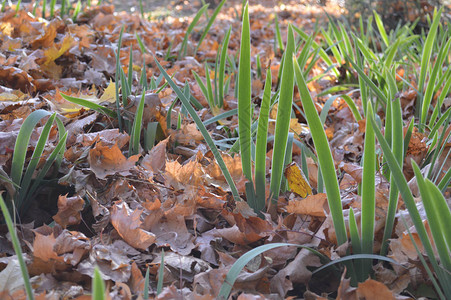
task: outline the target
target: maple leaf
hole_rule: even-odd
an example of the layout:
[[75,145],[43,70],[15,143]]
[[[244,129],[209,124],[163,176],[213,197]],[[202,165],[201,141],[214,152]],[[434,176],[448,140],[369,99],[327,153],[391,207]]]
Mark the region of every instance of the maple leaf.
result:
[[126,203],[121,201],[117,201],[113,206],[111,212],[111,222],[113,226],[119,234],[127,243],[133,247],[143,250],[147,250],[156,240],[156,236],[152,233],[146,231],[140,228],[141,224],[142,223],[140,219],[142,210],[135,210],[131,212]]

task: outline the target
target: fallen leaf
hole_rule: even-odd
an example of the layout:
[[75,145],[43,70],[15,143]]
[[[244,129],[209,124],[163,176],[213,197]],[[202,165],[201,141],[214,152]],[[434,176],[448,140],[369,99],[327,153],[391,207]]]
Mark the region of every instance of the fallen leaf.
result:
[[105,179],[109,175],[113,175],[117,173],[121,173],[122,175],[126,175],[130,174],[129,170],[135,167],[135,163],[139,160],[139,155],[133,155],[127,159],[122,153],[119,148],[116,144],[111,147],[107,145],[102,142],[98,142],[94,148],[89,151],[89,155],[88,160],[91,169],[98,179]]
[[312,190],[303,172],[296,162],[292,162],[292,163],[288,165],[285,169],[285,176],[287,179],[290,189],[297,194],[303,198],[305,198],[308,194],[312,195]]
[[155,241],[157,237],[152,233],[148,232],[140,228],[141,222],[140,218],[141,216],[142,210],[135,210],[131,212],[126,203],[121,201],[117,201],[113,206],[111,212],[111,222],[113,226],[118,232],[121,237],[130,245],[135,248],[143,250],[147,250]]
[[84,206],[84,201],[81,197],[77,196],[67,198],[67,195],[64,196],[60,195],[58,199],[58,212],[53,218],[56,222],[64,228],[70,225],[75,225],[80,223],[81,219],[81,212]]
[[324,217],[326,216],[324,208],[327,203],[327,196],[323,193],[319,193],[319,194],[307,196],[305,199],[298,200],[294,199],[289,201],[286,209],[288,213],[293,213],[305,215],[309,215],[319,217]]
[[368,279],[364,282],[358,284],[357,291],[356,290],[358,299],[362,298],[366,300],[376,300],[380,299],[395,300],[393,293],[383,283],[376,281],[372,279]]

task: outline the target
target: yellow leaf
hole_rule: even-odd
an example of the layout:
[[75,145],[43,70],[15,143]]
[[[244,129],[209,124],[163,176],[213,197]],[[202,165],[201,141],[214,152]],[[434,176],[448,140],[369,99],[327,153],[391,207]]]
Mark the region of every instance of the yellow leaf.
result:
[[104,91],[103,95],[100,98],[100,102],[104,102],[105,101],[110,102],[112,103],[116,101],[116,89],[115,84],[110,78],[110,82],[108,86]]
[[45,51],[44,54],[46,58],[45,64],[47,64],[54,61],[61,56],[72,47],[74,40],[74,39],[71,35],[67,35],[64,39],[59,45],[53,46]]
[[292,191],[304,198],[309,194],[312,194],[312,190],[308,182],[308,181],[300,168],[297,164],[296,162],[293,162],[285,168],[285,175],[287,179],[289,186],[291,190]]

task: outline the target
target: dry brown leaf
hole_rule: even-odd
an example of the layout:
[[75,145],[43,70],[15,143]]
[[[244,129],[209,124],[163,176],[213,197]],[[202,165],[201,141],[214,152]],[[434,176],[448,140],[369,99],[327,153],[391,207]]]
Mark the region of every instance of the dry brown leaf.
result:
[[94,148],[90,150],[88,160],[91,169],[98,179],[105,179],[109,175],[113,175],[117,173],[121,173],[123,175],[129,175],[129,170],[135,167],[135,163],[139,160],[139,155],[133,155],[127,159],[122,153],[119,148],[116,144],[111,147],[107,145],[102,142],[98,142]]
[[81,212],[84,206],[84,200],[80,196],[76,196],[67,198],[67,195],[60,195],[58,199],[58,212],[53,218],[56,222],[64,228],[68,227],[67,226],[79,224],[81,220]]
[[185,219],[182,215],[172,214],[161,219],[156,223],[152,226],[151,231],[154,236],[156,236],[156,244],[160,247],[165,247],[169,246],[171,250],[181,255],[189,255],[195,247],[194,242],[194,236],[190,233],[186,227]]
[[147,250],[149,246],[155,242],[156,238],[154,234],[146,231],[140,228],[141,224],[142,223],[140,219],[142,210],[135,210],[131,212],[126,203],[122,201],[117,201],[113,206],[111,210],[111,222],[113,226],[118,232],[121,237],[130,245],[135,248],[143,250]]
[[200,164],[196,160],[192,160],[182,166],[178,161],[167,161],[165,167],[165,171],[164,176],[167,180],[167,184],[171,185],[177,190],[181,189],[185,189],[187,185],[195,186],[196,187],[202,184],[202,177],[204,173]]
[[305,198],[300,200],[295,199],[289,201],[286,207],[287,212],[292,213],[315,216],[318,217],[326,217],[324,208],[327,203],[327,197],[325,193],[320,193],[315,195],[310,195]]
[[385,299],[390,300],[395,300],[393,293],[384,284],[379,282],[372,279],[367,279],[364,283],[359,283],[356,291],[358,299],[373,300]]
[[169,137],[164,140],[159,142],[157,145],[152,148],[148,154],[144,156],[143,160],[141,161],[141,165],[148,170],[152,172],[158,172],[162,170],[164,170],[166,161],[166,148],[169,141]]
[[186,124],[182,125],[180,129],[175,131],[171,134],[171,137],[178,143],[182,145],[188,145],[195,146],[204,139],[201,133],[197,128],[197,126],[193,123],[189,123],[191,124]]

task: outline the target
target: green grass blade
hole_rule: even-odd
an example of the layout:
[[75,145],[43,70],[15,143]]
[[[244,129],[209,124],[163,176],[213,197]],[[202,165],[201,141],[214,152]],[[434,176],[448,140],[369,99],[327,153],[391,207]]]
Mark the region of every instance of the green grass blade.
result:
[[248,8],[248,4],[245,5],[243,17],[241,39],[238,79],[238,108],[239,130],[240,150],[243,173],[247,180],[252,181],[251,141],[251,124],[252,120],[251,91],[251,82],[250,33],[249,17]]
[[448,77],[440,95],[438,99],[429,123],[429,127],[434,126],[435,126],[436,122],[435,124],[436,119],[438,116],[444,101],[444,100],[448,94],[451,89],[451,68],[446,72]]
[[[404,158],[403,157],[404,152],[403,133],[403,126],[401,106],[399,96],[394,101],[390,101],[390,105],[392,113],[392,120],[391,124],[392,128],[391,146],[392,146],[393,153],[400,167],[402,167]],[[390,182],[389,203],[387,211],[386,221],[384,230],[382,246],[381,247],[381,255],[386,255],[388,250],[388,241],[391,237],[395,220],[395,216],[398,203],[398,197],[399,193],[396,184],[392,175],[390,175]]]
[[51,116],[50,112],[42,110],[36,110],[29,115],[25,120],[22,125],[16,140],[12,161],[11,174],[11,180],[17,185],[21,186],[21,182],[23,170],[25,162],[26,154],[28,147],[29,141],[34,128],[41,119],[47,116]]
[[374,11],[374,19],[377,27],[379,31],[381,37],[386,47],[389,47],[389,40],[385,29],[382,21],[380,17],[377,13],[378,12]]
[[441,47],[439,54],[432,70],[430,73],[428,83],[424,95],[421,114],[420,124],[425,124],[427,119],[427,115],[430,108],[430,105],[432,101],[433,95],[436,85],[436,81],[439,76],[441,70],[443,66],[443,63],[445,59],[445,56],[449,55],[449,51],[451,44],[451,37],[445,45]]
[[43,0],[42,11],[42,18],[45,19],[46,11],[46,6],[47,0]]
[[336,233],[338,244],[341,245],[347,241],[347,234],[342,209],[341,197],[334,164],[328,141],[319,117],[314,103],[312,99],[299,66],[296,60],[295,65],[295,72],[297,84],[301,95],[301,99],[308,124],[310,128],[317,153],[319,164],[319,168],[323,176],[326,189],[327,197]]
[[383,61],[385,66],[388,68],[392,67],[393,61],[398,50],[399,46],[401,42],[401,38],[398,38],[396,42],[387,49],[386,54],[387,54]]
[[105,298],[105,284],[101,276],[100,269],[96,266],[94,270],[94,276],[92,282],[93,293],[92,294],[92,300],[104,300]]
[[440,191],[432,182],[424,178],[421,174],[421,172],[417,164],[412,159],[412,165],[418,185],[428,220],[430,228],[438,254],[439,254],[441,264],[443,264],[444,268],[451,271],[451,260],[450,256],[451,244],[451,235],[449,229],[449,224],[451,224],[451,213],[445,199]]
[[[210,99],[209,93],[206,86],[203,82],[199,75],[193,70],[192,71],[192,72],[198,85],[202,92],[208,103],[211,108],[214,107],[213,99],[211,97]],[[208,75],[206,74],[206,80],[210,79],[208,78],[207,77]]]
[[[47,159],[44,165],[36,177],[28,192],[29,195],[33,195],[40,185],[45,176],[50,169],[53,163],[60,161],[64,153],[66,145],[67,135],[66,131],[58,143],[55,148]],[[28,208],[30,204],[29,202],[23,203],[21,214]],[[59,166],[56,167],[59,168]]]
[[[81,2],[82,1],[78,0],[72,16],[72,21],[75,22],[76,22],[78,15],[81,9]],[[63,3],[65,3],[65,0],[63,0]]]
[[406,221],[404,217],[402,216],[401,216],[405,227],[408,233],[410,239],[415,249],[420,261],[422,264],[432,284],[435,289],[438,296],[438,299],[444,300],[448,299],[445,296],[436,279],[430,268],[430,266],[426,261],[421,251],[418,246],[416,241],[412,234]]
[[130,92],[133,82],[133,51],[132,46],[130,46],[129,51],[129,59],[128,74],[128,78],[127,82]]
[[149,267],[147,267],[146,274],[145,273],[144,283],[143,298],[144,300],[148,300],[149,298]]
[[56,113],[53,113],[47,121],[42,130],[37,143],[34,150],[26,171],[21,182],[21,186],[19,196],[15,204],[18,210],[21,210],[22,203],[26,195],[34,173],[35,173],[39,160],[40,160],[48,139],[50,132],[52,126],[56,116]]
[[30,279],[25,261],[24,260],[23,255],[20,244],[11,216],[2,196],[0,194],[0,207],[4,217],[9,233],[10,233],[11,241],[19,263],[23,279],[28,300],[34,300],[34,296],[32,287],[30,281]]
[[139,0],[139,6],[140,10],[141,18],[144,19],[144,13],[143,0]]
[[142,122],[144,109],[145,99],[145,93],[146,91],[144,90],[141,97],[136,113],[133,124],[133,127],[129,143],[130,143],[129,148],[129,156],[138,154],[139,152],[140,142],[141,136]]
[[428,256],[435,270],[438,270],[438,264],[428,236],[417,208],[416,203],[401,169],[394,154],[392,152],[387,142],[378,128],[374,119],[374,116],[370,116],[369,119],[373,127],[376,136],[383,151],[385,160],[387,161],[396,184],[407,208],[411,219],[415,227]]
[[202,43],[213,24],[216,18],[224,4],[225,4],[226,0],[222,0],[217,6],[212,15],[209,19],[209,21],[204,29],[204,30],[200,38],[197,46],[194,53],[195,56],[197,52]]
[[272,80],[270,68],[268,68],[266,78],[262,102],[259,116],[258,125],[256,146],[255,169],[255,181],[257,204],[257,210],[260,211],[264,208],[266,199],[265,193],[266,179],[266,161],[267,143],[268,127],[269,109],[271,96],[271,92]]
[[440,182],[437,187],[438,187],[443,193],[445,190],[448,186],[451,181],[451,167],[446,173],[445,175]]
[[349,57],[347,55],[347,58],[358,73],[359,75],[359,79],[362,78],[366,84],[370,87],[371,91],[372,89],[378,97],[382,102],[385,106],[387,103],[387,99],[385,95],[383,93],[373,82],[365,73],[364,70],[359,67],[355,62],[351,61]]
[[[329,66],[333,66],[332,70],[337,77],[339,76],[339,72],[327,53],[326,52],[323,48],[314,41],[313,41],[312,45],[314,51],[319,50],[319,55],[324,62]],[[311,36],[306,33],[297,27],[293,25],[293,29],[300,35],[303,40],[306,40]]]
[[224,83],[225,69],[225,65],[227,58],[227,52],[230,38],[231,30],[233,28],[230,27],[225,36],[224,39],[221,50],[218,79],[218,89],[219,103],[219,107],[223,108],[224,92]]
[[207,144],[210,148],[227,182],[230,187],[235,201],[240,201],[239,193],[233,180],[227,168],[221,155],[216,147],[214,142],[202,121],[190,103],[190,100],[186,98],[184,94],[171,78],[158,61],[154,56],[155,62],[168,83],[175,92],[183,104],[186,108],[188,112],[193,119],[196,125],[201,132]]
[[107,116],[112,118],[116,118],[117,116],[116,112],[113,111],[107,108],[97,104],[85,99],[74,97],[64,94],[60,92],[60,94],[64,99],[68,101],[87,108],[94,110]]
[[313,273],[314,274],[329,267],[338,263],[340,263],[352,260],[358,260],[362,259],[366,260],[371,259],[375,259],[388,262],[399,265],[400,264],[396,261],[390,258],[384,256],[372,254],[357,254],[353,255],[348,255],[332,261],[324,265],[319,268],[314,270]]
[[337,64],[341,64],[344,59],[341,54],[337,46],[337,43],[334,43],[334,42],[329,34],[326,30],[322,29],[321,30],[321,31],[337,63]]
[[407,156],[406,155],[410,141],[414,126],[414,118],[412,118],[407,129],[404,139],[403,146],[404,151],[403,156],[403,158]]
[[144,140],[145,151],[150,151],[153,147],[155,143],[157,132],[158,127],[159,123],[157,122],[150,122],[147,124],[147,128],[145,133]]
[[[429,33],[423,46],[423,49],[421,57],[421,64],[420,73],[418,81],[418,89],[419,91],[417,103],[418,113],[423,110],[423,101],[422,97],[424,89],[424,85],[429,68],[429,63],[433,49],[433,45],[437,34],[437,30],[440,20],[443,9],[442,7],[438,12],[435,8],[434,12],[433,23],[429,29]],[[423,130],[420,125],[420,130]]]
[[232,116],[237,114],[238,113],[238,109],[234,109],[230,110],[215,116],[203,122],[205,126],[212,124],[220,120],[225,119]]
[[[361,202],[361,230],[362,254],[372,254],[373,252],[374,231],[376,202],[375,201],[375,184],[376,162],[375,139],[374,132],[371,124],[367,121],[365,131],[364,151],[363,164],[363,168]],[[363,274],[370,274],[372,267],[372,261],[363,261]],[[373,116],[373,111],[370,101],[367,105],[367,110],[366,117]]]
[[362,120],[362,116],[361,116],[359,111],[356,105],[350,96],[346,95],[341,95],[341,99],[342,97],[345,102],[346,102],[352,113],[356,121],[358,121]]
[[216,108],[215,98],[214,100],[213,92],[210,75],[210,70],[207,63],[205,63],[206,82],[206,85],[208,96],[210,107],[212,110],[215,106]]
[[[354,255],[357,254],[362,254],[362,244],[359,233],[358,228],[358,226],[355,217],[354,211],[351,206],[349,213],[349,231],[351,240],[352,252]],[[364,279],[362,264],[362,261],[355,261],[354,264],[354,270],[355,274],[354,279],[351,275],[351,280],[357,282],[362,282],[366,279]]]
[[161,292],[163,287],[164,277],[164,259],[165,253],[163,248],[161,254],[161,258],[160,265],[158,271],[157,291],[157,295],[159,295]]
[[118,41],[116,55],[116,63],[115,78],[115,82],[116,104],[116,111],[118,122],[119,131],[122,132],[123,130],[123,124],[122,126],[123,121],[121,115],[121,103],[119,93],[119,83],[121,80],[121,72],[122,70],[120,60],[120,51],[122,43],[122,38],[124,30],[124,26],[122,26],[119,36]]
[[275,14],[274,23],[275,27],[275,31],[277,44],[280,50],[284,51],[284,46],[281,35],[278,19],[278,16],[276,12]]
[[325,103],[321,111],[320,116],[321,124],[324,125],[328,114],[331,106],[332,104],[340,95],[333,95],[335,96],[330,96]]
[[358,50],[360,50],[365,58],[370,64],[377,61],[378,59],[376,55],[374,53],[368,46],[363,43],[363,41],[352,33],[352,35],[355,41],[356,47],[357,45]]
[[288,28],[288,35],[286,49],[284,53],[285,57],[281,78],[279,101],[278,105],[275,129],[272,163],[270,189],[273,195],[273,200],[277,201],[279,195],[284,166],[287,143],[289,128],[289,124],[291,117],[293,94],[294,79],[293,68],[293,57],[295,48],[294,41],[294,36],[291,23]]
[[324,259],[326,258],[314,249],[305,246],[286,243],[274,243],[260,246],[249,251],[243,255],[234,263],[232,267],[227,274],[225,279],[218,294],[218,299],[228,299],[229,296],[235,282],[239,274],[242,270],[252,259],[266,251],[276,248],[286,246],[292,246],[300,248],[304,248],[314,253]]
[[209,5],[207,4],[200,9],[199,10],[188,27],[183,40],[181,46],[178,56],[179,61],[182,57],[186,56],[187,49],[187,45],[189,36],[198,22],[204,12],[205,12]]
[[57,0],[51,0],[50,5],[50,18],[52,19],[54,16],[56,1]]
[[[366,114],[367,108],[366,106],[368,102],[369,96],[369,92],[368,87],[365,83],[364,77],[360,76],[359,75],[358,80],[360,91],[361,100],[363,108],[363,113]],[[363,69],[364,61],[359,51],[357,51],[356,54],[357,61],[356,62],[360,69]]]

